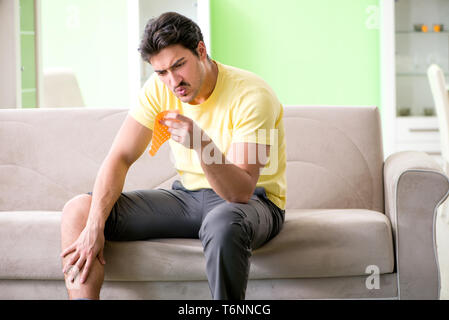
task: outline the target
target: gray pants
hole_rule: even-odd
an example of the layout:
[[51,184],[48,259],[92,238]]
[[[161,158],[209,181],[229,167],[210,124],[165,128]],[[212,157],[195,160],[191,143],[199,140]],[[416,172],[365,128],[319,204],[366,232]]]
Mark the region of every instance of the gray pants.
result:
[[264,188],[257,187],[248,204],[226,202],[211,189],[188,190],[183,187],[180,181],[176,180],[173,184],[171,189],[140,190],[122,193],[112,209],[105,226],[105,239],[115,241],[126,241],[141,240],[153,238],[199,238],[202,243],[207,263],[206,269],[210,289],[213,299],[225,299],[240,300],[245,298],[250,262],[251,250],[261,246],[278,234],[282,227],[284,220],[284,211],[277,207],[267,198]]

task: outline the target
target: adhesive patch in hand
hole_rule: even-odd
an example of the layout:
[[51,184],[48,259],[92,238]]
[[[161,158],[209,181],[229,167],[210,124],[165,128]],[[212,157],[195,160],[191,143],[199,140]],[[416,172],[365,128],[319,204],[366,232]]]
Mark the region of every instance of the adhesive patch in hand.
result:
[[159,149],[163,144],[165,142],[169,139],[170,139],[171,135],[169,131],[167,126],[160,123],[159,121],[163,119],[168,113],[172,112],[179,113],[179,111],[177,110],[168,110],[160,112],[157,116],[156,116],[154,124],[154,128],[152,136],[151,145],[149,152],[150,155],[153,156],[156,154]]

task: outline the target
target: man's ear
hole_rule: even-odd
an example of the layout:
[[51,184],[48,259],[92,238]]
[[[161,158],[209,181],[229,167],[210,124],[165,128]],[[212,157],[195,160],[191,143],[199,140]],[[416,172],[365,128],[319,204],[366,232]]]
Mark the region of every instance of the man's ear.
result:
[[207,57],[207,52],[205,44],[203,41],[199,41],[197,48],[197,52],[200,59],[201,60]]

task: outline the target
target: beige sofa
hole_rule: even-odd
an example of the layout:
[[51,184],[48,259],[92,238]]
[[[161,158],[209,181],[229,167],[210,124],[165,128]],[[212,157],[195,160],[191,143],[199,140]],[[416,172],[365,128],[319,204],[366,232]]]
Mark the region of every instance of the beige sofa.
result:
[[[437,299],[439,295],[439,272],[435,244],[435,216],[438,205],[448,194],[449,182],[439,166],[424,152],[403,152],[392,155],[384,163],[379,112],[375,107],[286,106],[284,120],[287,142],[287,179],[288,185],[286,222],[280,234],[267,244],[253,253],[246,299],[303,299],[352,298]],[[0,299],[67,299],[60,262],[60,220],[62,207],[72,196],[92,190],[97,172],[127,111],[114,109],[73,109],[0,110]],[[154,239],[137,242],[105,242],[106,273],[101,298],[106,299],[210,299],[202,248],[198,239]],[[151,158],[146,151],[130,170],[124,190],[167,187],[178,177],[171,164],[169,148],[166,143],[156,157]]]

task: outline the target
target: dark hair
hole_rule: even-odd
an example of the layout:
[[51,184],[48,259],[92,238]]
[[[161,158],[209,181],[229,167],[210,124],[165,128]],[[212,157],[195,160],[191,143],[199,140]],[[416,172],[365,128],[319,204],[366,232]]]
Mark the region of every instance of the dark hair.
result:
[[199,27],[194,21],[182,15],[175,12],[167,12],[160,15],[159,17],[150,19],[146,25],[138,51],[139,51],[143,60],[148,62],[151,57],[170,45],[180,44],[198,56],[197,50],[196,52],[199,41],[203,41],[203,36]]

